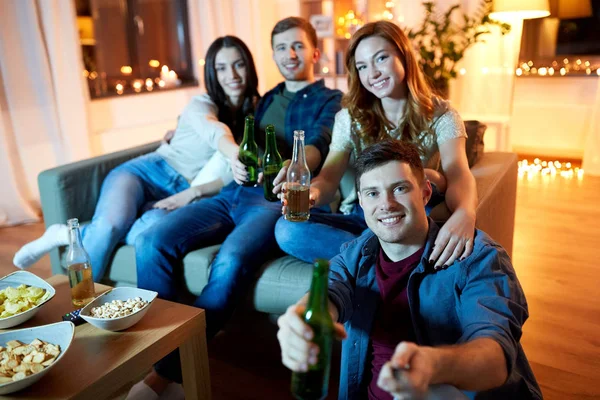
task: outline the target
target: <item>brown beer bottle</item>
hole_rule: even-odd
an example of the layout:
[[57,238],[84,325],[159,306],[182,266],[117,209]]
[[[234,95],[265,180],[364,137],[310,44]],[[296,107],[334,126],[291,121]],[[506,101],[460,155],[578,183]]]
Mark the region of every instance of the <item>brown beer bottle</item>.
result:
[[313,332],[312,342],[318,346],[317,362],[313,365],[308,365],[308,372],[293,372],[291,390],[294,397],[300,400],[318,400],[327,398],[329,379],[332,346],[334,333],[334,325],[328,307],[328,286],[329,264],[328,260],[318,259],[314,265],[312,281],[310,289],[308,302],[304,316],[305,323],[310,326]]
[[287,175],[286,195],[287,203],[287,211],[285,215],[285,219],[290,221],[297,222],[308,221],[310,214],[309,207],[309,199],[311,174],[306,162],[304,143],[304,130],[296,130],[294,133],[294,140],[292,161],[288,168]]
[[91,264],[89,256],[83,246],[80,232],[78,218],[68,219],[67,223],[69,230],[69,246],[66,261],[71,291],[72,304],[77,307],[82,307],[89,303],[95,296],[95,290],[93,281]]

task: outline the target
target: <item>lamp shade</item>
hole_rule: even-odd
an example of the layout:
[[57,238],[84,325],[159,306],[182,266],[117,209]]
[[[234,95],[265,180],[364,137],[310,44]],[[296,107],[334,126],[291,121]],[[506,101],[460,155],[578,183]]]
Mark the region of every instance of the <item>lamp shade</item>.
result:
[[592,16],[591,0],[550,0],[550,6],[551,16],[561,19],[569,19],[584,18]]
[[530,19],[546,17],[550,15],[549,0],[494,0],[493,5],[493,11],[490,15],[491,18],[500,20],[510,18]]

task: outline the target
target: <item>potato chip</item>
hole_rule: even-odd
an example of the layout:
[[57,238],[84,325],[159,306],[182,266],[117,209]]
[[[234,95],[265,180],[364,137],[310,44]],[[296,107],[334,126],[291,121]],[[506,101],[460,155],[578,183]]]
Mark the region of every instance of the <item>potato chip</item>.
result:
[[7,318],[26,311],[36,306],[45,301],[49,294],[47,290],[38,287],[23,285],[23,284],[15,288],[11,286],[0,291],[0,319]]

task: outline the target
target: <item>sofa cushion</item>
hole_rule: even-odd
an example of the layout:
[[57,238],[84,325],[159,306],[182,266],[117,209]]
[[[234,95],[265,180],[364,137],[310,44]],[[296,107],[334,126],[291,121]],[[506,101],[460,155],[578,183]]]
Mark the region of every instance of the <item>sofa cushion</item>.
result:
[[[252,296],[254,308],[263,312],[274,313],[283,313],[289,305],[293,304],[308,291],[310,285],[312,270],[312,265],[290,256],[285,256],[264,264],[257,273],[257,280],[252,288]],[[210,265],[221,245],[215,245],[190,252],[184,258],[184,279],[187,291],[196,296],[200,295],[203,288],[207,284],[210,270]],[[107,282],[121,286],[137,286],[137,276],[135,262],[135,252],[133,246],[121,246],[116,252],[111,266],[106,276]]]

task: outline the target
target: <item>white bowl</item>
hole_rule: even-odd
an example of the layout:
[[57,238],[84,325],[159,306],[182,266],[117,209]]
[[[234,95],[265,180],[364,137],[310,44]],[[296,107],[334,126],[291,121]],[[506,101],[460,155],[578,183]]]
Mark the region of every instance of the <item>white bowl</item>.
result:
[[0,384],[0,395],[12,393],[30,386],[41,378],[62,359],[69,348],[74,336],[75,328],[74,324],[67,321],[35,327],[16,330],[0,333],[0,345],[4,347],[6,343],[12,340],[18,340],[24,343],[29,343],[37,338],[45,342],[51,343],[60,346],[60,353],[54,362],[40,372],[31,375],[21,380],[17,381]]
[[[110,331],[119,331],[127,329],[137,323],[146,313],[152,304],[153,300],[157,297],[157,292],[137,288],[125,287],[119,287],[108,291],[97,297],[80,311],[80,316],[89,323],[99,328]],[[132,314],[122,317],[109,319],[93,317],[91,315],[91,308],[101,306],[107,302],[118,300],[126,301],[127,299],[139,297],[149,303],[140,310]]]
[[0,319],[0,329],[7,329],[18,325],[28,320],[36,314],[43,305],[44,305],[55,296],[55,290],[49,283],[37,276],[27,271],[16,271],[0,279],[0,290],[10,287],[14,287],[15,288],[22,284],[38,287],[47,290],[46,297],[44,301],[28,310],[7,318]]

